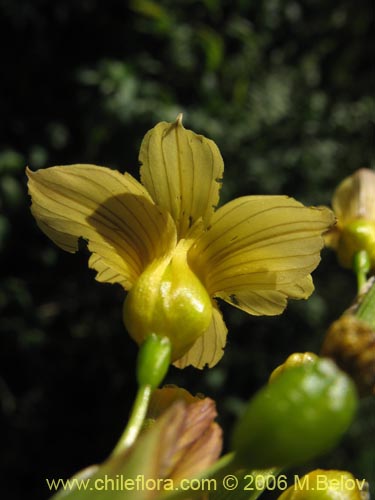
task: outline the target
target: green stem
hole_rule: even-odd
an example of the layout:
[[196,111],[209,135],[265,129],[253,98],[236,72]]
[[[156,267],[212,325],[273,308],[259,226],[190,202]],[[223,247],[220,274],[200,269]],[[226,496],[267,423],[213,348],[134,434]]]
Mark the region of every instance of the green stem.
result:
[[170,363],[171,355],[171,345],[170,340],[166,337],[161,337],[154,334],[150,334],[140,347],[137,360],[137,372],[138,390],[128,423],[124,431],[112,453],[112,457],[117,455],[132,446],[136,439],[142,427],[147,411],[152,391],[158,387],[163,380],[167,372]]
[[112,457],[117,455],[131,446],[135,441],[142,427],[147,411],[150,398],[152,391],[152,387],[149,385],[144,385],[139,387],[135,401],[132,409],[130,418],[124,431],[112,453]]
[[353,269],[357,277],[357,281],[358,293],[360,293],[361,289],[365,284],[367,279],[367,275],[370,270],[370,259],[368,254],[366,250],[360,250],[354,255],[353,262]]
[[375,329],[375,281],[368,291],[364,296],[360,304],[356,313],[356,316],[363,321],[369,324],[373,328]]

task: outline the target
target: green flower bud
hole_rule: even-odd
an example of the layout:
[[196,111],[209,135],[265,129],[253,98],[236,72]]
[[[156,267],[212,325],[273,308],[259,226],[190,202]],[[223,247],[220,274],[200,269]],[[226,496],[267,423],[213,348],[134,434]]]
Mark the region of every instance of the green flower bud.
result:
[[250,468],[259,469],[292,465],[306,461],[329,450],[336,444],[351,422],[357,405],[357,397],[354,385],[347,375],[340,371],[332,361],[325,359],[319,359],[314,363],[309,363],[286,370],[271,383],[261,389],[250,401],[244,414],[235,428],[232,443],[240,464]]
[[161,337],[168,337],[171,343],[172,352],[171,356],[172,362],[183,356],[200,336],[208,329],[212,316],[212,307],[211,300],[204,286],[190,268],[186,259],[186,252],[182,250],[181,252],[176,252],[171,260],[164,260],[150,266],[144,271],[128,294],[124,304],[123,316],[125,325],[129,333],[138,344],[142,344],[149,335],[153,333]]
[[309,473],[295,481],[294,485],[283,492],[278,498],[278,500],[364,500],[369,497],[366,493],[365,489],[367,485],[366,481],[357,479],[350,472],[335,470],[324,470],[318,469]]

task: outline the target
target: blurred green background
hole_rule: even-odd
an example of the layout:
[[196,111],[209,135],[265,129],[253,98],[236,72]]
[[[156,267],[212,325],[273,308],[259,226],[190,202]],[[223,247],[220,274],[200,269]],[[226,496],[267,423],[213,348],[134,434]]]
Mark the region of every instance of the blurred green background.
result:
[[[144,133],[160,120],[172,120],[183,111],[185,126],[216,140],[226,164],[222,201],[244,194],[286,193],[308,204],[329,204],[336,183],[361,166],[373,166],[374,146],[372,141],[374,104],[370,51],[372,15],[370,3],[332,0],[203,0],[122,1],[110,0],[0,0],[1,31],[5,42],[1,45],[0,110],[0,421],[2,496],[8,500],[24,498],[44,500],[49,497],[44,478],[65,478],[84,466],[104,460],[124,426],[134,393],[134,361],[137,350],[122,326],[121,308],[125,292],[118,286],[98,284],[87,266],[87,254],[70,255],[58,249],[39,231],[30,213],[24,171],[26,163],[33,169],[59,164],[90,163],[109,166],[138,175],[138,149]],[[230,333],[225,355],[215,370],[171,369],[166,382],[179,384],[192,392],[202,392],[218,400],[219,419],[227,436],[246,399],[265,382],[271,370],[293,351],[319,350],[327,326],[349,305],[355,293],[355,281],[349,272],[340,269],[332,252],[324,251],[321,265],[314,274],[316,293],[306,302],[292,302],[280,318],[254,318],[228,307],[222,307]],[[295,471],[301,473],[315,466],[349,469],[360,478],[375,476],[373,437],[375,430],[373,400],[362,400],[360,415],[337,450]]]

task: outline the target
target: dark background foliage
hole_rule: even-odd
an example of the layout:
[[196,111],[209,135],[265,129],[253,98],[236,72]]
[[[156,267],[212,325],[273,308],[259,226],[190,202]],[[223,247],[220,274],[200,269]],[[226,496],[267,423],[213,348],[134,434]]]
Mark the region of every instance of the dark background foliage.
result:
[[[245,194],[284,193],[310,204],[329,204],[336,183],[359,167],[373,165],[372,121],[374,112],[370,29],[373,22],[370,5],[349,0],[227,0],[135,1],[106,0],[0,0],[1,35],[0,136],[0,381],[2,494],[8,499],[47,499],[46,477],[67,477],[84,466],[104,460],[121,432],[135,392],[134,361],[137,350],[122,326],[121,307],[125,293],[117,286],[98,284],[88,267],[85,251],[73,256],[58,250],[38,229],[30,214],[24,171],[26,163],[35,169],[57,164],[82,163],[102,164],[138,175],[137,153],[144,133],[160,120],[173,120],[182,110],[186,126],[215,140],[224,156],[226,168],[222,200]],[[276,318],[254,318],[228,307],[223,308],[230,334],[224,358],[214,370],[171,369],[166,382],[179,384],[193,392],[202,392],[218,400],[219,419],[227,436],[246,399],[265,382],[271,370],[293,351],[319,350],[326,328],[349,305],[355,293],[355,283],[350,273],[338,267],[334,254],[324,250],[322,263],[314,274],[316,293],[306,302],[291,302],[285,314]],[[364,399],[358,418],[338,449],[295,473],[301,473],[316,466],[349,469],[360,478],[374,476],[374,403]]]

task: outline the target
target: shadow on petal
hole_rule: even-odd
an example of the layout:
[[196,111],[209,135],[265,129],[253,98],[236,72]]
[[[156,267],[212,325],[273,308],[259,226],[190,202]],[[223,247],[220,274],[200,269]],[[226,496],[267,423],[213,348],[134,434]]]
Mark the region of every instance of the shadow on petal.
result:
[[[96,280],[106,282],[117,282],[121,280],[121,272],[124,267],[128,268],[131,286],[146,267],[153,261],[172,252],[176,244],[176,230],[172,219],[168,213],[154,204],[145,197],[129,193],[125,193],[107,199],[86,219],[88,224],[93,228],[100,237],[99,241],[89,241],[88,249],[95,254],[90,259],[90,267],[95,269],[98,273]],[[130,286],[125,287],[129,290]]]

